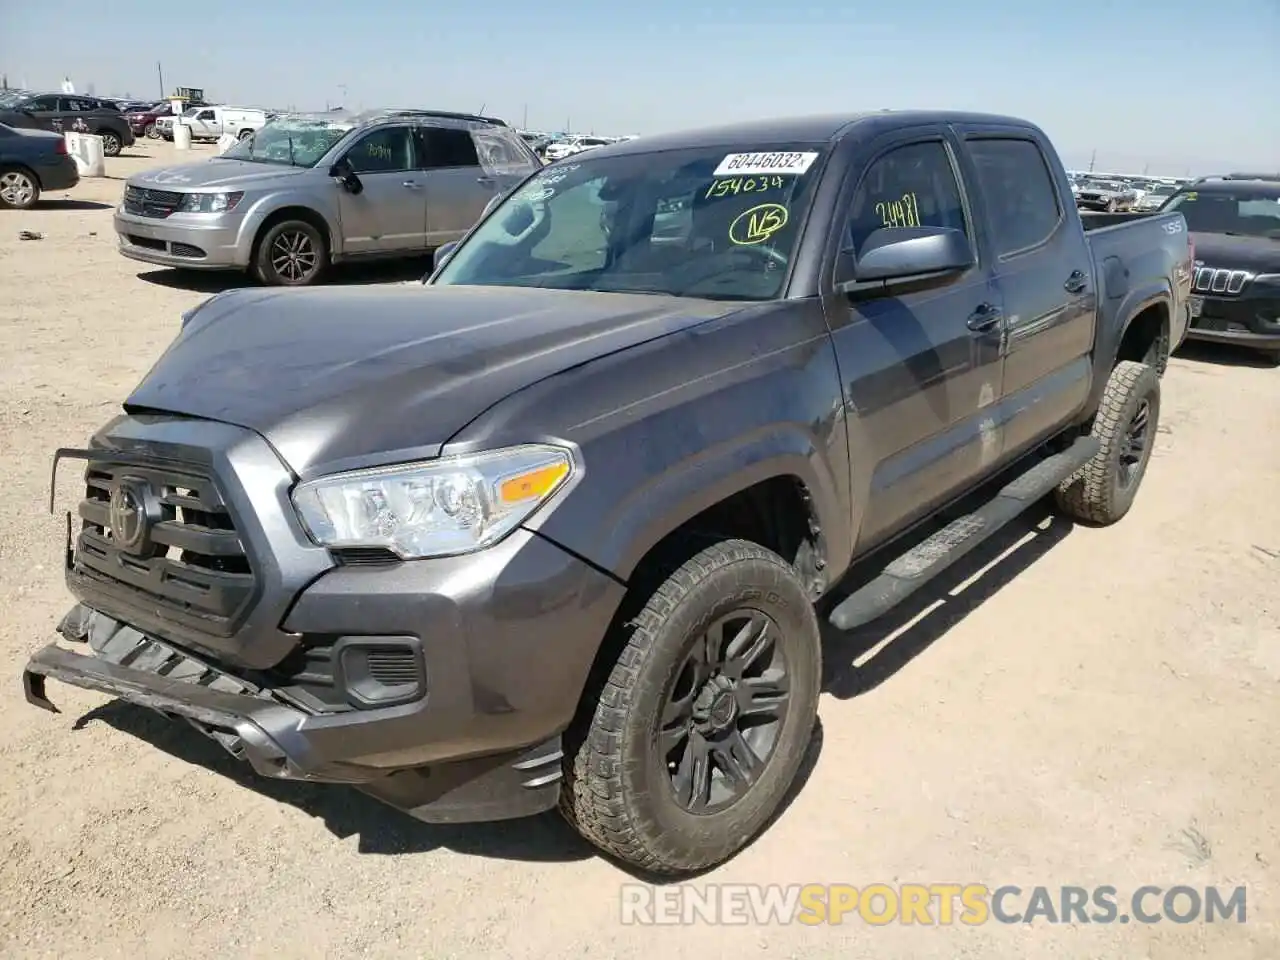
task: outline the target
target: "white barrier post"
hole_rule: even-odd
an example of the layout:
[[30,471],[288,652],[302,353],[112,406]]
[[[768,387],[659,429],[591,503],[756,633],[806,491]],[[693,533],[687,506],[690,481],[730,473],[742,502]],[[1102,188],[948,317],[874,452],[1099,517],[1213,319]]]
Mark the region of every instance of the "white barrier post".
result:
[[173,129],[174,137],[174,147],[178,150],[190,150],[192,140],[191,133],[191,128],[181,122],[180,118],[175,120]]
[[235,133],[225,133],[217,139],[217,151],[218,155],[222,155],[240,141]]
[[101,136],[73,133],[64,133],[64,139],[67,145],[68,153],[73,159],[81,177],[106,177],[105,154]]

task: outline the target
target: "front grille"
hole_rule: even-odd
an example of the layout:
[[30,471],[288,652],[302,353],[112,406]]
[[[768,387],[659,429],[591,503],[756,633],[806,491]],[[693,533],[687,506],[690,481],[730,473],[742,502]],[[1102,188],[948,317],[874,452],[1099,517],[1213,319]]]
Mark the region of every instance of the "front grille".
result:
[[189,244],[175,241],[170,244],[170,250],[173,256],[185,257],[194,259],[206,257],[206,253],[202,248]]
[[1235,296],[1241,293],[1255,275],[1247,271],[1201,266],[1196,269],[1193,282],[1193,291],[1198,293]]
[[145,188],[127,185],[124,194],[124,208],[126,212],[144,217],[165,218],[174,212],[182,202],[183,193]]
[[123,466],[106,462],[91,462],[86,471],[86,493],[77,510],[83,522],[74,561],[78,574],[126,602],[146,605],[162,615],[217,636],[230,636],[255,595],[254,572],[230,512],[214,481],[198,469],[175,466]]

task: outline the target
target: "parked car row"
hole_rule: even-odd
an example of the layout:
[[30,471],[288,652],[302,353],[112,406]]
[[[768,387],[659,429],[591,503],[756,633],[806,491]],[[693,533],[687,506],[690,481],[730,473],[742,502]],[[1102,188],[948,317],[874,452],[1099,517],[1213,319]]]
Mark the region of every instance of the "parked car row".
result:
[[1158,178],[1110,176],[1087,173],[1071,173],[1072,192],[1079,209],[1113,213],[1139,210],[1154,211],[1182,185],[1188,182],[1187,178]]
[[130,146],[135,142],[135,136],[129,123],[114,103],[90,96],[55,93],[35,93],[27,91],[4,91],[0,96],[0,122],[12,128],[51,131],[56,133],[77,132],[101,136],[104,154],[109,157],[119,155],[123,148]]
[[558,160],[592,149],[636,138],[633,136],[601,136],[584,134],[572,135],[554,135],[522,130],[520,134],[540,158],[547,162]]

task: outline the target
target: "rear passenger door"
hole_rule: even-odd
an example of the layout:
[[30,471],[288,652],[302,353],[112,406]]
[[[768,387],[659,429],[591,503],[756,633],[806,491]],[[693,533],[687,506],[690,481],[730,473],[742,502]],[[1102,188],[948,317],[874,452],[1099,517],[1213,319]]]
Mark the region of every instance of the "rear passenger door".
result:
[[426,194],[426,226],[427,246],[434,248],[444,243],[460,239],[479,218],[495,192],[496,180],[487,174],[481,166],[476,144],[470,132],[464,128],[423,125],[417,128],[424,159]]
[[852,170],[861,175],[847,183],[842,193],[841,233],[836,246],[856,253],[872,232],[885,227],[936,226],[960,229],[970,239],[976,264],[960,274],[890,284],[861,293],[829,295],[827,312],[851,419],[862,435],[852,436],[854,497],[861,508],[859,547],[867,547],[892,535],[969,486],[999,455],[999,438],[989,417],[1000,392],[1000,301],[988,268],[984,265],[958,165],[954,138],[945,128],[930,126],[898,134],[872,146],[866,155],[853,157]]
[[985,213],[994,257],[994,277],[1004,303],[1007,323],[999,414],[1006,460],[1040,443],[1084,405],[1090,389],[1096,301],[1089,248],[1081,230],[1066,208],[1072,201],[1068,183],[1049,160],[1051,149],[1026,129],[962,127],[971,177]]

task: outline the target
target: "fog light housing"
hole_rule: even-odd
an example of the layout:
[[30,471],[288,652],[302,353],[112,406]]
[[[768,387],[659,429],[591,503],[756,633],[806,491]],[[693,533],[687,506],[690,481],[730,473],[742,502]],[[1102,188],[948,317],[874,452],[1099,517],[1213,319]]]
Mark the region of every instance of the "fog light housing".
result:
[[335,645],[333,651],[335,680],[348,702],[357,707],[385,707],[414,702],[423,698],[427,692],[425,660],[420,640],[415,637],[341,637]]

